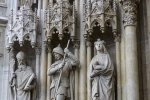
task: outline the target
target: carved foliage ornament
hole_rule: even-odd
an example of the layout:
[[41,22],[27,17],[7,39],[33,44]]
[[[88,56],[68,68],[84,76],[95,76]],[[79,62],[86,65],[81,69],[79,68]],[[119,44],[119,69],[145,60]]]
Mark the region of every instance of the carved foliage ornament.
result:
[[137,6],[135,2],[130,1],[127,1],[123,2],[123,20],[124,26],[131,25],[136,25],[137,23]]

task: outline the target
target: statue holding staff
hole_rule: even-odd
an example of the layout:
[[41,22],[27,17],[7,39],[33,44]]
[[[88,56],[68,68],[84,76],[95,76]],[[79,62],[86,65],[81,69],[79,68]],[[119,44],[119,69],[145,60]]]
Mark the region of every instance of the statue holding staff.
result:
[[[78,66],[79,64],[79,62],[77,58],[66,48],[65,48],[63,52],[63,50],[60,46],[59,44],[57,47],[53,49],[53,54],[55,58],[56,61],[54,62],[48,70],[47,74],[52,76],[52,82],[50,87],[51,97],[50,95],[51,99],[49,100],[74,100],[74,75],[73,71],[74,67]],[[64,53],[65,51],[65,55]],[[65,56],[66,54],[66,58]]]
[[[29,66],[27,66],[26,61],[26,56],[24,52],[20,51],[16,56],[17,57],[18,65],[18,69],[15,71],[14,72],[11,78],[10,83],[10,85],[13,89],[15,86],[14,92],[13,90],[11,94],[14,95],[12,99],[10,100],[36,100],[36,91],[35,86],[36,88],[36,82],[35,75],[32,68]],[[13,59],[12,58],[11,65],[12,66],[14,67],[15,65],[15,60]]]

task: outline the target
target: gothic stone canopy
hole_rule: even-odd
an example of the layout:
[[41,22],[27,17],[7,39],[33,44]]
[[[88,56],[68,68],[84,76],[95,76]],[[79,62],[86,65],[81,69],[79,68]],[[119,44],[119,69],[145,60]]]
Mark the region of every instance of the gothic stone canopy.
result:
[[14,14],[12,9],[11,11],[11,15],[9,17],[8,27],[7,36],[7,49],[9,49],[13,47],[14,41],[19,41],[20,46],[23,46],[23,44],[25,40],[30,41],[31,41],[31,45],[34,49],[36,42],[36,33],[37,35],[36,31],[38,22],[37,14],[36,13],[36,9],[35,12],[33,12],[28,4],[27,0],[23,7],[22,5],[20,8],[21,9],[17,11],[17,14]]

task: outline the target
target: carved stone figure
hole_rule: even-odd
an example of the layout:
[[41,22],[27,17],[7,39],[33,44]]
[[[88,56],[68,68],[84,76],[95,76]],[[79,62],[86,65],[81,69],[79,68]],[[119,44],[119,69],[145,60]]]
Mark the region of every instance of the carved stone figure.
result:
[[107,51],[104,45],[104,41],[102,41],[99,39],[93,44],[95,45],[95,49],[97,52],[97,54],[95,55],[90,63],[89,68],[88,75],[92,83],[92,100],[115,100],[114,81],[114,69],[113,64]]
[[[31,67],[26,65],[26,56],[24,52],[21,51],[16,55],[18,63],[18,68],[13,74],[11,78],[10,83],[11,87],[14,88],[12,92],[11,93],[12,96],[13,94],[13,98],[10,100],[36,100],[36,91],[35,86],[36,88],[36,82],[35,75]],[[15,61],[14,58],[11,62],[11,67],[13,67],[13,69],[15,65]]]
[[[77,66],[79,63],[78,59],[66,48],[65,48],[63,53],[63,49],[59,46],[57,46],[57,47],[53,49],[53,54],[56,60],[51,66],[48,70],[47,74],[52,76],[52,82],[50,87],[51,97],[50,95],[51,99],[49,100],[74,100],[74,75],[73,71],[75,66]],[[67,55],[66,59],[63,59],[64,53],[64,51]]]

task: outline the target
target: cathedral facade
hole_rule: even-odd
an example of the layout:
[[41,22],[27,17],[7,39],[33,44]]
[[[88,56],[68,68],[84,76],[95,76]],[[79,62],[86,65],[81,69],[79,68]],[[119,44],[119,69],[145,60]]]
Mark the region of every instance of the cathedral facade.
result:
[[0,0],[0,74],[0,100],[150,100],[150,57],[150,10],[150,0]]

